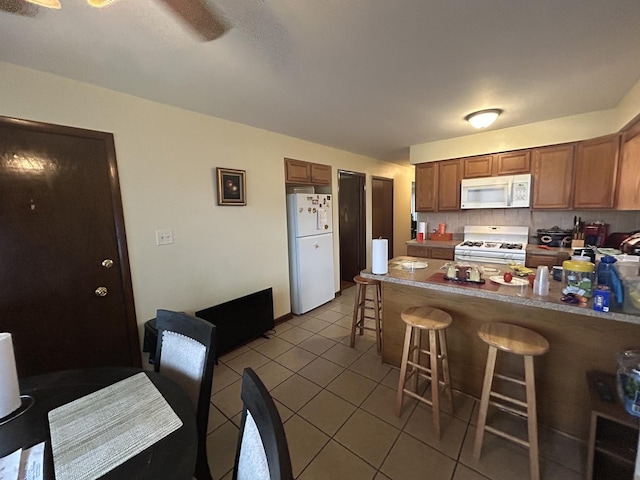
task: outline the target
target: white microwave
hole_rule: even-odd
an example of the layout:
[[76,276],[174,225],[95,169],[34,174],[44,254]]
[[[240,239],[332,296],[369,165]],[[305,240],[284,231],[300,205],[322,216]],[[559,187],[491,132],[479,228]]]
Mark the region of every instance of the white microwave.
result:
[[461,180],[461,209],[498,208],[526,208],[530,206],[531,186],[531,174],[465,179]]

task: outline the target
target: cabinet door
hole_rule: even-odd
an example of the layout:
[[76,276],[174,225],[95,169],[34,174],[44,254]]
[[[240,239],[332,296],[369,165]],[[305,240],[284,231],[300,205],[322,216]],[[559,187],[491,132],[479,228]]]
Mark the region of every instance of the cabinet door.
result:
[[450,260],[454,260],[454,247],[431,247],[430,257],[434,259]]
[[559,265],[562,263],[557,263],[559,259],[555,256],[550,255],[546,255],[526,254],[525,266],[529,268],[536,268],[539,266],[545,266],[549,267],[549,271],[555,265]]
[[319,164],[311,163],[311,182],[315,184],[322,185],[331,185],[331,166]]
[[437,207],[436,201],[437,201],[436,191],[438,174],[437,163],[434,162],[415,164],[415,193],[416,211],[435,211]]
[[407,245],[407,256],[419,257],[430,258],[430,248],[425,246]]
[[618,176],[617,199],[616,208],[620,210],[640,210],[640,168],[637,167],[640,165],[640,121],[638,121],[628,130],[624,134],[622,141],[620,166]]
[[533,195],[532,208],[539,209],[569,209],[571,205],[571,190],[573,171],[574,144],[565,144],[556,146],[537,148],[533,150],[532,170],[533,178]]
[[487,155],[485,156],[473,157],[467,158],[463,160],[463,178],[474,178],[492,176],[493,155]]
[[577,209],[607,208],[613,208],[615,199],[615,189],[617,177],[620,137],[619,133],[578,143],[574,168],[573,199],[573,207]]
[[311,174],[310,163],[298,160],[291,159],[285,158],[285,177],[287,183],[310,183],[311,179]]
[[438,162],[438,198],[437,207],[438,211],[451,211],[460,209],[460,184],[462,176],[462,163],[460,159]]
[[494,158],[493,167],[493,175],[510,175],[531,173],[531,150],[524,150],[520,151],[499,154]]

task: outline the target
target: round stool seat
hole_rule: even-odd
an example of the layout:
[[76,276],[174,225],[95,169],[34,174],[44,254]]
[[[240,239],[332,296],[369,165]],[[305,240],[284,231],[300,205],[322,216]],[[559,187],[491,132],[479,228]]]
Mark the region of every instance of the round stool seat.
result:
[[549,350],[549,343],[544,337],[533,331],[516,325],[498,322],[482,324],[478,330],[479,337],[486,343],[503,351],[519,355],[532,356],[536,356],[544,354]]
[[401,319],[408,325],[417,328],[428,330],[440,330],[445,329],[450,326],[452,322],[452,318],[450,314],[442,310],[426,306],[413,306],[401,312]]
[[372,279],[365,278],[359,275],[358,275],[354,277],[354,281],[356,284],[371,285],[378,285],[381,283],[380,280]]

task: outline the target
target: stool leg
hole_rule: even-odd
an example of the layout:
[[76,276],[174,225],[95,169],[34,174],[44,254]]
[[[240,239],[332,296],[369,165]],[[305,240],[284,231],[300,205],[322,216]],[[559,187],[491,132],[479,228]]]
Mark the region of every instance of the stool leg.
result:
[[474,450],[473,455],[476,460],[479,460],[481,451],[488,407],[490,396],[495,365],[497,354],[497,347],[489,346],[488,354],[482,390],[480,408],[478,416],[476,436],[474,446]]
[[448,360],[448,355],[446,338],[446,334],[445,330],[438,330],[441,356],[442,360],[442,367],[444,383],[448,393],[448,399],[451,405],[452,412],[454,411],[454,407],[449,367]]
[[352,324],[350,344],[351,348],[353,348],[355,344],[355,333],[358,320],[359,307],[360,303],[360,298],[362,287],[363,286],[357,283],[355,298],[353,315]]
[[[412,360],[414,364],[420,364],[420,352],[422,336],[422,330],[417,328],[414,334],[413,356]],[[416,367],[412,367],[411,371],[414,375],[412,381],[412,389],[414,393],[418,393],[418,387],[419,371]]]
[[538,442],[537,427],[536,395],[535,390],[534,365],[533,357],[529,355],[524,355],[525,373],[526,393],[527,401],[528,423],[528,435],[530,463],[530,470],[531,480],[539,480],[540,475],[539,468]]
[[440,422],[439,383],[439,373],[438,350],[437,334],[435,330],[429,330],[430,367],[431,371],[431,396],[434,428],[436,436],[436,438],[440,439]]
[[380,352],[382,355],[383,349],[383,321],[382,317],[383,303],[383,298],[382,285],[381,283],[377,286],[379,301],[379,325],[376,326],[380,331]]
[[379,307],[380,303],[380,299],[379,290],[378,286],[374,286],[374,301],[373,299],[374,307],[374,318],[376,334],[376,338],[377,350],[378,354],[382,353],[381,335],[380,326],[381,322],[380,317],[380,309]]
[[410,349],[411,345],[412,327],[407,324],[405,335],[399,380],[397,393],[396,406],[396,416],[400,417],[401,413],[407,369],[407,363]]

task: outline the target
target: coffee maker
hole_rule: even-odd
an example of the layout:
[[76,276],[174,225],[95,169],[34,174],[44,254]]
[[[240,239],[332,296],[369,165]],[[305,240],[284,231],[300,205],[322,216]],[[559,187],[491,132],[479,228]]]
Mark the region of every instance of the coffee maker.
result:
[[586,246],[603,247],[607,238],[609,225],[601,222],[594,222],[584,226],[584,242]]

